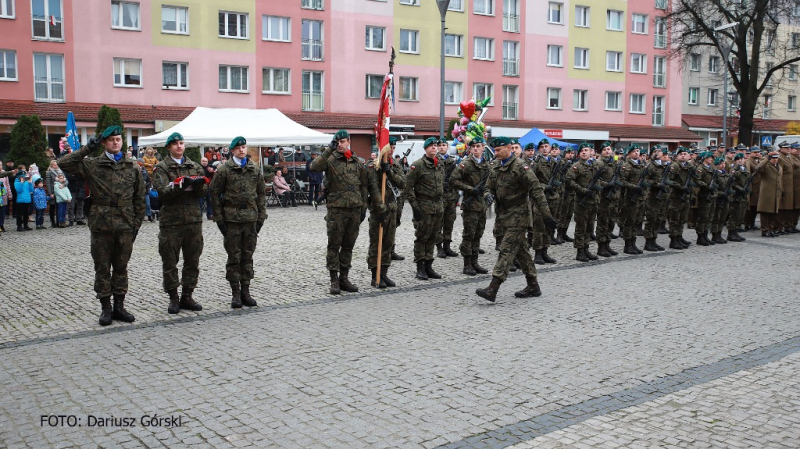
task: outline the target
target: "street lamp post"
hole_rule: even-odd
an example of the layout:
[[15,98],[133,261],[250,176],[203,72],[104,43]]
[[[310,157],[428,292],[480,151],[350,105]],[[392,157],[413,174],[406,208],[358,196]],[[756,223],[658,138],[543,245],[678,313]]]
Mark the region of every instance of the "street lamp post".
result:
[[439,135],[440,139],[444,139],[444,107],[445,85],[445,17],[451,0],[437,0],[437,5],[440,11],[441,23],[441,44],[440,77],[440,118]]
[[[728,104],[728,74],[727,65],[732,46],[723,46],[719,46],[724,65],[724,76],[723,89],[724,93],[723,104],[723,134],[722,138],[723,144],[727,149],[727,141],[728,135],[727,126]],[[735,22],[714,28],[715,36],[717,32],[737,26],[740,22]]]

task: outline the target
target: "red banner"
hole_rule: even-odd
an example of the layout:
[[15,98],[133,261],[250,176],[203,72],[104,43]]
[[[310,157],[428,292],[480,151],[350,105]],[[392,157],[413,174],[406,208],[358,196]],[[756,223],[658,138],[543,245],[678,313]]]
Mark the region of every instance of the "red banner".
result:
[[544,129],[543,132],[546,136],[550,138],[561,139],[563,138],[563,130]]

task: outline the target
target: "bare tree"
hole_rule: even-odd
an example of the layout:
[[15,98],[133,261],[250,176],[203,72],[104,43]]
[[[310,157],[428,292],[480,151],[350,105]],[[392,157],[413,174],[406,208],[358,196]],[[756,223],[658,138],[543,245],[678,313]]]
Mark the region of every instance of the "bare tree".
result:
[[[673,0],[671,9],[666,17],[672,41],[670,57],[687,65],[687,56],[694,52],[718,52],[723,55],[723,62],[733,87],[739,95],[739,141],[752,142],[753,121],[760,97],[765,89],[771,89],[784,78],[783,73],[790,69],[790,64],[800,61],[800,38],[789,29],[800,24],[800,0]],[[718,31],[714,30],[733,22],[739,25]]]

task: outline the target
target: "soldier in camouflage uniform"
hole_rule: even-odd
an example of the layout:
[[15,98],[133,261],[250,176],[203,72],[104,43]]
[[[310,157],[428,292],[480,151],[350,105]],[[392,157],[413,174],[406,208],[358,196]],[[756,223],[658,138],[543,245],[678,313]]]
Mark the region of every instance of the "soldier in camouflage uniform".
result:
[[485,230],[487,206],[484,198],[489,172],[489,163],[483,158],[484,142],[483,138],[477,137],[470,142],[469,149],[469,155],[463,159],[451,176],[450,182],[453,188],[462,191],[464,195],[464,199],[461,204],[463,224],[464,228],[460,250],[464,260],[463,273],[468,275],[487,274],[488,270],[479,265],[478,260],[481,239]]
[[257,243],[258,234],[267,218],[266,207],[266,186],[262,173],[247,155],[246,140],[240,136],[233,139],[230,145],[231,157],[228,161],[220,165],[210,185],[212,208],[214,212],[213,218],[224,238],[224,247],[227,253],[226,278],[230,282],[232,296],[231,308],[240,308],[244,305],[250,307],[258,305],[250,294],[250,283],[254,276],[253,256]]
[[437,141],[438,155],[440,162],[444,168],[445,176],[443,201],[444,211],[443,216],[442,241],[437,244],[437,257],[442,258],[459,256],[451,249],[452,233],[457,213],[459,198],[458,190],[452,187],[449,181],[453,173],[457,166],[457,156],[447,154],[448,146],[445,140],[441,139]]
[[747,181],[751,174],[744,165],[745,159],[744,153],[736,153],[733,159],[733,165],[731,169],[731,176],[736,178],[732,187],[733,193],[733,197],[730,203],[730,209],[728,223],[728,231],[727,240],[734,242],[742,242],[746,240],[745,238],[740,236],[738,232],[742,227],[749,200],[746,190]]
[[349,132],[341,130],[336,133],[332,142],[322,155],[313,161],[310,168],[315,172],[325,171],[325,186],[327,210],[326,216],[328,240],[326,261],[330,276],[330,294],[338,294],[343,290],[347,292],[357,292],[358,288],[349,281],[353,248],[357,239],[361,222],[365,219],[368,202],[368,183],[367,172],[362,160],[354,155],[350,147],[351,143]]
[[432,267],[435,245],[438,241],[442,225],[444,209],[443,201],[444,189],[444,169],[437,155],[437,139],[430,137],[424,143],[425,155],[412,164],[406,178],[406,188],[404,192],[413,212],[413,222],[415,227],[414,260],[417,265],[416,278],[422,280],[442,278]]
[[714,161],[717,177],[716,182],[719,187],[715,199],[712,203],[711,208],[711,223],[710,227],[712,236],[712,242],[718,244],[726,244],[727,240],[722,238],[721,233],[728,219],[730,201],[732,196],[730,192],[726,192],[729,183],[732,179],[728,167],[728,162],[726,156],[718,156]]
[[634,144],[629,147],[626,152],[626,160],[623,165],[620,174],[620,181],[622,182],[624,191],[620,215],[622,220],[621,227],[625,245],[623,252],[627,254],[641,254],[644,252],[636,246],[637,226],[636,222],[638,218],[639,198],[644,193],[643,188],[638,185],[645,165],[639,161],[640,150],[639,146]]
[[710,223],[712,218],[713,208],[718,187],[714,174],[716,170],[713,165],[714,155],[711,151],[707,151],[700,154],[699,158],[701,163],[696,166],[695,171],[695,183],[699,188],[697,199],[698,203],[695,229],[697,236],[697,244],[703,246],[708,246],[716,243],[710,240],[707,234],[710,229]]
[[[548,139],[541,139],[538,144],[537,148],[540,153],[536,163],[530,166],[534,171],[538,181],[543,187],[549,209],[553,212],[558,210],[561,193],[561,181],[552,177],[556,176],[558,165],[557,158],[551,155],[556,150],[552,150]],[[548,251],[551,244],[551,232],[545,229],[542,213],[532,206],[533,216],[533,231],[532,246],[535,252],[534,264],[556,263],[556,260],[549,255]]]
[[657,239],[664,212],[664,204],[667,203],[669,187],[673,183],[668,179],[669,173],[669,158],[663,151],[659,145],[654,145],[650,151],[650,161],[647,175],[645,180],[649,186],[646,193],[645,208],[646,223],[644,231],[645,241],[644,251],[663,251],[666,249],[657,243]]
[[690,175],[694,169],[688,162],[691,156],[687,148],[682,147],[678,147],[676,155],[676,160],[668,167],[670,184],[669,201],[667,216],[669,225],[670,248],[682,250],[689,247],[688,243],[682,237],[694,188],[694,184],[689,179]]
[[[396,226],[399,227],[401,223],[405,201],[405,197],[399,187],[396,186],[401,192],[400,196],[396,199],[397,209],[397,213]],[[396,243],[394,243],[391,248],[391,260],[400,261],[405,260],[405,257],[396,253]],[[396,171],[405,178],[405,174],[399,158],[397,161],[393,161],[392,170]],[[397,138],[393,136],[389,138],[389,140],[392,151],[392,156],[394,153],[396,148]]]
[[[143,178],[135,160],[125,158],[122,151],[121,126],[110,126],[104,130],[100,137],[92,137],[87,145],[59,160],[59,167],[66,172],[83,179],[90,189],[92,201],[88,217],[88,223],[91,234],[91,254],[94,261],[95,275],[94,289],[101,304],[102,310],[99,320],[100,325],[110,325],[113,319],[125,322],[133,322],[136,318],[124,309],[124,300],[128,287],[127,265],[132,252],[132,248],[145,214],[145,186]],[[101,148],[105,151],[97,157],[89,157],[92,152]],[[111,299],[112,293],[114,301],[112,310]]]
[[579,160],[572,164],[566,175],[566,184],[568,189],[574,193],[576,201],[574,214],[575,220],[575,226],[573,246],[577,249],[576,260],[583,262],[599,259],[589,249],[591,229],[590,224],[592,216],[596,215],[597,199],[598,193],[602,191],[604,183],[597,174],[600,169],[591,158],[592,149],[588,143],[582,143],[579,148]]
[[[602,173],[601,178],[604,189],[600,194],[598,202],[597,214],[596,237],[598,245],[597,256],[608,257],[619,255],[610,246],[610,242],[614,225],[613,219],[619,198],[619,173],[616,168],[620,165],[614,160],[613,153],[613,149],[610,142],[603,142],[601,149],[601,156],[598,160],[598,168]],[[617,179],[613,178],[616,172]]]
[[[574,212],[576,195],[574,191],[568,189],[562,185],[561,192],[560,210],[558,214],[558,219],[559,223],[558,232],[556,238],[556,243],[559,244],[566,242],[573,242],[573,239],[567,235],[567,230],[572,220]],[[561,177],[563,179],[570,166],[574,163],[574,150],[570,147],[566,147],[561,154],[561,160],[559,163],[559,169],[562,174]]]
[[543,215],[546,226],[553,230],[557,225],[550,212],[542,187],[530,167],[512,153],[511,139],[504,137],[495,137],[492,142],[498,163],[493,166],[487,184],[489,199],[496,199],[497,209],[497,221],[501,224],[503,231],[503,238],[498,260],[493,270],[491,282],[487,288],[477,289],[475,294],[494,303],[500,285],[506,280],[510,267],[515,259],[519,260],[527,282],[526,286],[523,290],[516,292],[515,296],[520,298],[541,296],[541,292],[537,279],[537,272],[526,243],[525,233],[531,225],[531,200],[529,192],[534,189],[533,197],[537,206]]
[[[196,287],[199,273],[199,263],[203,248],[202,212],[198,206],[199,199],[206,197],[208,180],[201,165],[185,157],[183,137],[178,133],[171,133],[166,142],[166,148],[169,152],[169,156],[157,164],[153,171],[152,181],[161,201],[161,217],[159,221],[159,252],[162,259],[164,291],[169,295],[168,313],[177,314],[182,309],[200,311],[203,307],[192,298],[193,291]],[[177,264],[182,251],[184,260],[181,277],[178,277]],[[179,298],[177,290],[179,286],[183,287]]]
[[[397,225],[398,199],[394,189],[399,191],[405,187],[405,178],[402,171],[392,159],[392,149],[390,145],[386,151],[388,153],[387,162],[382,162],[385,154],[380,154],[376,160],[371,160],[367,165],[367,170],[370,214],[369,221],[369,246],[367,258],[367,264],[372,273],[371,285],[379,288],[393,287],[397,286],[388,276],[388,270],[391,264],[391,250],[394,246]],[[378,285],[375,284],[377,265],[379,232],[382,225],[383,235],[381,251],[381,264],[380,281]],[[382,202],[381,191],[385,188],[385,199]],[[385,173],[385,186],[381,185],[384,180]]]

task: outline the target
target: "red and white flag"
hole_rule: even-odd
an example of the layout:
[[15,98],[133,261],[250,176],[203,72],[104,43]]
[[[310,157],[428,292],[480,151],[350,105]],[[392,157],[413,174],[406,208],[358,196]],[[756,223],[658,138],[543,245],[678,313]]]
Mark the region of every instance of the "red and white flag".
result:
[[56,26],[56,20],[55,16],[51,15],[50,18],[50,23],[52,26]]
[[390,73],[385,76],[381,92],[381,100],[378,115],[378,120],[376,128],[376,137],[378,144],[378,148],[382,150],[389,145],[389,133],[391,108],[393,93],[393,74]]

